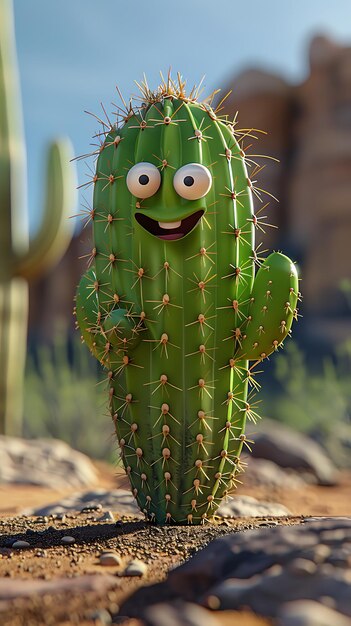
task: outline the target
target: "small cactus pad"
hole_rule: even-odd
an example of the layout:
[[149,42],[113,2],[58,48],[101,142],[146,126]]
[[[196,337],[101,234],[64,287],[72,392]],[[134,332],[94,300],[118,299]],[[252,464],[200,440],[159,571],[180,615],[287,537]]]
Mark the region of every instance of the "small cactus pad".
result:
[[213,516],[222,499],[235,485],[242,466],[240,456],[243,446],[250,447],[245,431],[247,419],[256,420],[258,416],[253,396],[259,385],[255,377],[256,365],[278,348],[289,333],[293,319],[297,317],[298,279],[295,265],[284,254],[274,253],[264,260],[258,257],[254,242],[255,230],[268,225],[253,211],[253,196],[261,203],[263,191],[257,188],[247,168],[258,169],[241,146],[248,131],[235,131],[235,122],[217,115],[210,100],[198,103],[196,89],[187,97],[180,77],[177,85],[169,78],[154,93],[142,84],[143,103],[137,107],[127,106],[119,124],[105,126],[104,141],[100,147],[92,183],[94,187],[93,209],[88,213],[93,225],[94,245],[87,270],[78,287],[76,302],[77,321],[83,338],[94,355],[106,368],[109,391],[109,406],[119,442],[121,454],[134,496],[141,510],[156,523],[200,523]]

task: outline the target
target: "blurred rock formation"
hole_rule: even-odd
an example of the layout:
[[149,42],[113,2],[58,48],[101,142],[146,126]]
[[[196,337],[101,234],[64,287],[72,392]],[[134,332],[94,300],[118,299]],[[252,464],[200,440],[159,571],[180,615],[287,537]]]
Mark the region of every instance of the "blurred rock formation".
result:
[[[267,221],[277,225],[279,229],[268,228],[262,248],[281,249],[300,264],[303,280],[301,284],[304,300],[301,310],[304,316],[302,335],[323,350],[351,335],[351,314],[340,288],[341,279],[351,278],[351,260],[350,250],[351,220],[351,47],[340,46],[322,36],[316,36],[310,44],[310,71],[305,81],[299,85],[290,85],[283,78],[261,70],[249,70],[234,78],[223,92],[232,89],[232,95],[224,102],[224,111],[232,117],[239,111],[238,128],[264,129],[268,134],[261,134],[258,143],[248,136],[244,138],[243,143],[249,154],[266,154],[280,160],[279,166],[269,160],[253,157],[258,164],[267,164],[259,176],[260,186],[279,199],[279,204],[264,195],[264,203],[271,201],[262,214],[270,216]],[[74,292],[85,260],[77,262],[78,257],[88,253],[89,246],[87,229],[74,239],[65,257],[58,266],[47,278],[32,286],[30,324],[32,334],[50,338],[54,320],[59,316],[70,320]],[[260,203],[256,200],[256,212]]]
[[[279,204],[271,201],[268,209],[271,222],[279,226],[279,230],[268,229],[264,247],[281,248],[300,264],[302,277],[301,288],[304,298],[301,309],[304,315],[303,330],[310,343],[318,343],[323,350],[351,335],[351,318],[346,299],[340,289],[340,280],[351,277],[350,237],[351,229],[351,47],[342,47],[322,36],[317,36],[311,42],[309,55],[311,72],[301,85],[290,85],[281,78],[262,71],[251,70],[244,73],[227,86],[234,90],[226,102],[226,109],[232,116],[239,110],[239,128],[261,128],[268,132],[247,152],[265,154],[278,158],[281,163],[277,166],[268,163],[260,176],[260,185],[279,199]],[[248,136],[243,142],[246,147],[250,142]],[[256,211],[259,204],[256,200]]]

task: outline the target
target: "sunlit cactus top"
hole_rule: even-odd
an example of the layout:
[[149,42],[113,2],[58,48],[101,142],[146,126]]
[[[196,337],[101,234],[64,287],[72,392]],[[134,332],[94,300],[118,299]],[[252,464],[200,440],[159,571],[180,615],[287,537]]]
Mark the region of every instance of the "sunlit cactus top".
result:
[[214,109],[215,92],[204,102],[198,102],[200,88],[194,88],[187,97],[181,76],[176,84],[169,75],[153,93],[145,81],[140,86],[141,96],[118,109],[118,124],[102,121],[96,168],[90,182],[94,187],[93,205],[87,216],[93,223],[94,241],[88,268],[78,287],[76,314],[83,339],[108,372],[109,402],[123,460],[136,501],[148,517],[158,523],[175,522],[200,523],[213,516],[221,500],[236,483],[242,464],[239,457],[244,445],[249,449],[251,444],[245,433],[246,420],[257,420],[257,365],[280,345],[289,333],[293,318],[297,316],[298,280],[295,266],[284,254],[274,253],[264,260],[254,247],[255,230],[268,228],[267,218],[253,208],[253,197],[261,207],[269,194],[256,186],[256,175],[260,169],[255,157],[245,153],[244,142],[256,132],[237,130],[236,121],[220,115],[223,101]]

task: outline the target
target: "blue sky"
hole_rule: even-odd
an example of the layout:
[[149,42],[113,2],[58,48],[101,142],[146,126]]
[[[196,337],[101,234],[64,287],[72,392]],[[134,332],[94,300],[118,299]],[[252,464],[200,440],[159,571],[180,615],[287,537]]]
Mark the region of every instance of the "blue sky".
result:
[[[69,135],[77,155],[87,152],[97,126],[84,110],[100,113],[100,100],[112,111],[111,102],[117,102],[116,83],[127,97],[136,91],[133,80],[140,80],[144,71],[151,85],[157,85],[160,69],[166,74],[170,65],[174,72],[180,71],[191,85],[206,75],[205,84],[207,93],[218,87],[225,87],[229,79],[248,67],[260,67],[283,75],[292,82],[303,80],[308,70],[307,58],[308,42],[313,34],[324,33],[344,44],[351,44],[351,0],[254,0],[239,3],[235,0],[180,0],[170,3],[160,0],[141,1],[97,0],[14,0],[18,57],[19,61],[28,161],[30,224],[34,230],[40,217],[45,145],[53,137]],[[78,172],[80,182],[84,182],[85,166],[81,165]]]

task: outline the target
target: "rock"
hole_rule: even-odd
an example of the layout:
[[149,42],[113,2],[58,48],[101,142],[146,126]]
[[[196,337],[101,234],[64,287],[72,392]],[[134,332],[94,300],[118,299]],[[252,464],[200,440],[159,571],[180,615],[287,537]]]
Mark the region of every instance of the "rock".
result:
[[[337,464],[339,468],[350,468],[351,464],[350,460],[351,458],[351,424],[349,420],[337,420],[333,425],[332,431],[328,430],[327,434],[318,431],[316,425],[316,438],[319,438],[326,449],[330,457],[337,460]],[[345,402],[340,397],[339,402]]]
[[[329,571],[325,574],[322,567],[315,575],[309,575],[307,580],[304,572],[292,573],[287,571],[283,568],[277,572],[274,567],[264,572],[245,580],[232,578],[226,579],[211,589],[210,597],[218,597],[218,605],[221,610],[227,610],[236,609],[248,605],[254,612],[264,616],[276,617],[280,603],[302,599],[317,600],[320,596],[329,594],[337,602],[337,606],[340,611],[351,616],[350,598],[351,594],[351,582],[346,580],[346,576],[336,572],[331,576]],[[206,605],[207,593],[203,599]]]
[[7,578],[0,578],[0,600],[10,600],[21,597],[28,597],[34,595],[40,595],[69,592],[75,593],[91,592],[101,593],[110,588],[118,586],[118,581],[116,577],[108,574],[100,575],[93,574],[78,576],[72,578],[62,577],[48,581],[42,580],[23,580],[19,581],[15,579],[11,580]]
[[143,613],[143,619],[147,626],[220,626],[220,622],[210,613],[204,609],[192,603],[179,602],[157,604],[150,607]]
[[285,604],[278,610],[278,617],[277,626],[351,626],[351,620],[338,612],[317,602],[308,600],[298,600],[300,601],[290,602]]
[[28,440],[0,435],[0,483],[10,483],[33,484],[56,489],[72,487],[79,488],[89,486],[97,482],[97,473],[90,459],[85,455],[73,449],[63,441],[55,439],[42,439]]
[[63,536],[61,539],[61,543],[64,545],[69,545],[75,543],[76,539],[74,537],[70,536]]
[[107,566],[119,566],[121,563],[121,559],[117,553],[111,551],[109,552],[103,552],[99,557],[99,561],[100,565]]
[[222,517],[260,517],[267,516],[271,517],[282,516],[288,516],[292,514],[286,507],[280,504],[260,501],[250,496],[235,496],[228,502],[222,502],[218,509],[216,514]]
[[[267,167],[259,185],[279,198],[284,197],[284,208],[269,207],[269,222],[278,225],[279,230],[269,229],[264,239],[265,247],[279,249],[283,240],[287,242],[292,254],[303,260],[304,327],[303,338],[309,348],[313,347],[320,351],[330,350],[350,335],[350,318],[339,287],[343,269],[349,262],[349,237],[351,220],[349,205],[351,182],[347,171],[350,158],[351,134],[349,96],[351,80],[350,47],[338,45],[321,36],[311,41],[310,62],[310,73],[300,85],[284,84],[283,78],[255,69],[235,77],[230,81],[225,92],[233,87],[233,91],[225,103],[225,111],[231,118],[239,110],[239,127],[264,129],[267,133],[259,143],[261,153],[280,158],[280,167]],[[320,271],[326,258],[331,259],[324,271]],[[292,159],[285,158],[292,149],[296,158]],[[336,219],[330,220],[330,206]],[[329,411],[333,414],[333,402]]]
[[18,540],[14,542],[11,547],[17,549],[22,549],[31,548],[30,543],[26,542],[28,541],[20,540]]
[[122,489],[111,490],[99,489],[95,489],[97,490],[78,493],[43,507],[27,509],[21,513],[28,515],[46,515],[61,514],[74,511],[86,513],[98,511],[102,511],[105,508],[109,509],[108,515],[114,510],[120,514],[131,515],[144,519],[143,515],[140,511],[136,504],[133,496],[129,491]]
[[272,461],[281,467],[294,469],[310,473],[316,478],[319,484],[324,485],[332,485],[336,484],[338,473],[336,468],[325,451],[315,441],[303,434],[299,433],[288,427],[278,422],[265,418],[260,425],[260,429],[256,431],[254,436],[255,442],[252,453],[254,458],[263,458]]
[[[273,618],[277,616],[278,608],[284,603],[304,599],[317,601],[326,597],[336,610],[351,617],[351,578],[347,568],[351,533],[351,518],[335,518],[321,518],[290,526],[279,526],[229,534],[214,541],[183,565],[170,571],[167,582],[163,584],[163,593],[181,597],[186,601],[203,603],[206,607],[224,610],[237,610],[244,606],[259,614]],[[323,537],[328,540],[328,546],[323,543]]]
[[272,461],[267,459],[257,458],[245,455],[244,460],[249,463],[245,473],[245,486],[266,486],[274,488],[279,487],[277,488],[295,489],[299,488],[305,484],[303,477],[293,470],[284,469]]
[[146,573],[147,569],[147,565],[143,562],[137,559],[132,559],[128,564],[123,573],[123,576],[142,576]]

